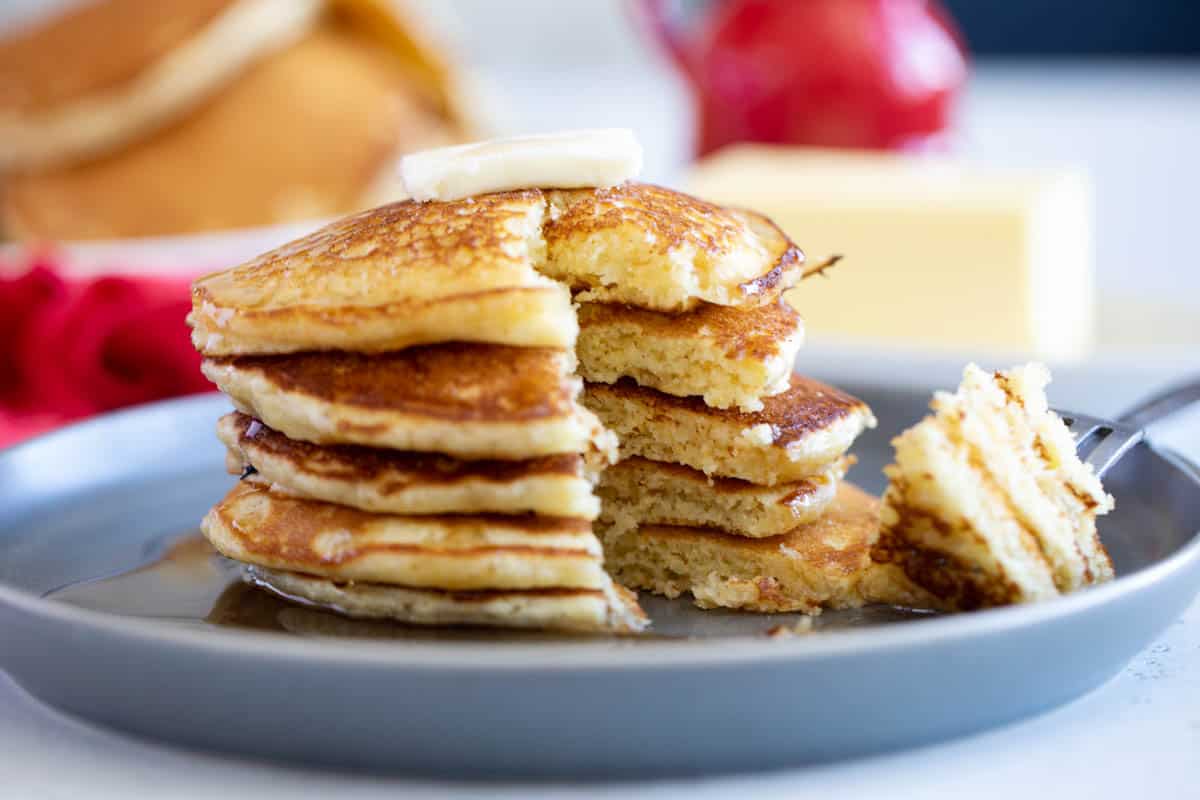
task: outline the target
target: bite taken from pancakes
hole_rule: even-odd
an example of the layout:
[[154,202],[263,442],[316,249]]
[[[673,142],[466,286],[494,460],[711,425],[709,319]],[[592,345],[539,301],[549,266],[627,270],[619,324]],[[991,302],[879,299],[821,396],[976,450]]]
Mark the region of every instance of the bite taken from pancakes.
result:
[[[845,481],[855,439],[877,422],[866,402],[792,368],[805,336],[801,313],[781,294],[803,278],[804,254],[767,219],[633,180],[642,155],[628,132],[592,131],[484,143],[417,154],[401,171],[410,197],[342,220],[244,264],[196,281],[190,320],[204,370],[237,408],[217,423],[229,470],[242,480],[205,518],[202,529],[219,552],[243,564],[248,582],[291,599],[353,615],[420,625],[479,625],[614,634],[638,633],[649,624],[630,589],[689,599],[699,607],[811,614],[878,603],[948,610],[1045,597],[1106,578],[1112,572],[1087,518],[1110,502],[1073,457],[1072,442],[1045,408],[1042,374],[1031,368],[985,382],[972,373],[961,395],[936,399],[939,417],[902,436],[884,503]],[[925,521],[940,513],[961,518],[963,497],[988,512],[935,538]],[[922,481],[932,468],[945,478],[940,502]]]

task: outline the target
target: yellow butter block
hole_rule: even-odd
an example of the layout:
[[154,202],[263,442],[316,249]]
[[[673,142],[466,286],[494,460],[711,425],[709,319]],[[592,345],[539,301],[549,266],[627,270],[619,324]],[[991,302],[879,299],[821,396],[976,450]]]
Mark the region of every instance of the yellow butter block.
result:
[[1026,353],[1047,359],[1068,360],[1086,355],[1093,341],[1093,297],[1090,188],[1084,176],[1075,172],[984,169],[941,158],[749,145],[726,149],[697,164],[686,181],[690,192],[717,203],[752,208],[771,217],[806,251],[812,264],[834,253],[846,257],[825,279],[807,279],[787,296],[805,319],[813,338],[855,339],[959,351]]

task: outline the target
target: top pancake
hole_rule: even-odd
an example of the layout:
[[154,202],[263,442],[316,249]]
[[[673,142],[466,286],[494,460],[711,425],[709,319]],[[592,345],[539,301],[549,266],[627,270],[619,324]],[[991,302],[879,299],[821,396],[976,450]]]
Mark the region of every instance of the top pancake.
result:
[[206,355],[264,354],[333,349],[371,353],[445,341],[471,341],[530,346],[572,347],[578,328],[565,284],[581,292],[580,299],[605,300],[665,311],[682,311],[703,302],[727,305],[757,305],[772,302],[798,279],[803,255],[780,231],[764,219],[746,213],[726,210],[669,190],[637,183],[608,189],[543,192],[536,189],[485,195],[451,202],[396,202],[340,221],[234,269],[200,278],[193,287],[193,342]]
[[729,306],[759,305],[772,301],[799,280],[804,255],[773,222],[758,214],[716,206],[689,195],[648,184],[630,183],[611,188],[549,192],[549,213],[544,232],[547,249],[545,274],[570,284],[579,300],[622,303],[662,311],[685,311],[703,302]]
[[570,347],[578,330],[567,289],[537,274],[532,263],[540,248],[539,230],[545,201],[538,190],[491,194],[455,203],[394,203],[344,219],[231,270],[205,276],[193,285],[193,342],[204,355],[261,354],[330,349],[377,352],[451,340],[534,346]]

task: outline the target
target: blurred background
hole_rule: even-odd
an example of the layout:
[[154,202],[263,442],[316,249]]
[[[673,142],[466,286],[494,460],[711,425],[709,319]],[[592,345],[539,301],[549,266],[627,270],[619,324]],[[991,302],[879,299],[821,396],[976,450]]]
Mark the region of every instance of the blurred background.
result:
[[719,202],[757,207],[776,218],[813,258],[844,254],[835,279],[807,282],[793,296],[809,327],[808,370],[843,380],[934,380],[951,385],[963,359],[1046,358],[1067,374],[1065,405],[1110,412],[1158,382],[1200,367],[1200,270],[1192,253],[1200,172],[1200,4],[1187,0],[1008,0],[508,0],[6,0],[0,4],[0,322],[0,446],[109,408],[205,389],[183,324],[191,277],[238,262],[339,215],[395,196],[394,163],[403,152],[496,135],[581,127],[631,127],[646,147],[645,179],[679,186]]

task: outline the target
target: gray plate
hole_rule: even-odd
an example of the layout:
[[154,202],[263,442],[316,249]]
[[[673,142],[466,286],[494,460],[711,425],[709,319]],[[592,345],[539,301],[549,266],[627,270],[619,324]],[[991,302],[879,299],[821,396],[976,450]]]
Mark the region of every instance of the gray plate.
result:
[[[63,710],[128,732],[204,748],[318,764],[463,776],[616,776],[744,770],[814,762],[924,744],[1028,716],[1079,696],[1109,679],[1183,611],[1200,586],[1200,472],[1177,457],[1142,444],[1106,481],[1119,503],[1101,530],[1121,577],[1111,584],[1046,604],[921,620],[885,610],[825,615],[812,635],[772,640],[762,635],[778,618],[697,611],[684,601],[646,600],[660,636],[642,641],[566,639],[467,632],[450,635],[386,626],[339,625],[331,616],[282,606],[271,613],[280,618],[311,614],[300,635],[222,627],[200,621],[214,597],[203,592],[131,611],[119,604],[106,611],[72,605],[70,591],[44,597],[55,588],[128,571],[152,558],[174,537],[189,530],[229,484],[212,427],[225,401],[211,396],[153,405],[94,420],[0,454],[0,665],[31,693]],[[886,426],[861,440],[853,479],[877,491],[890,435],[922,415],[928,395],[859,388]],[[166,614],[176,604],[196,613]]]

